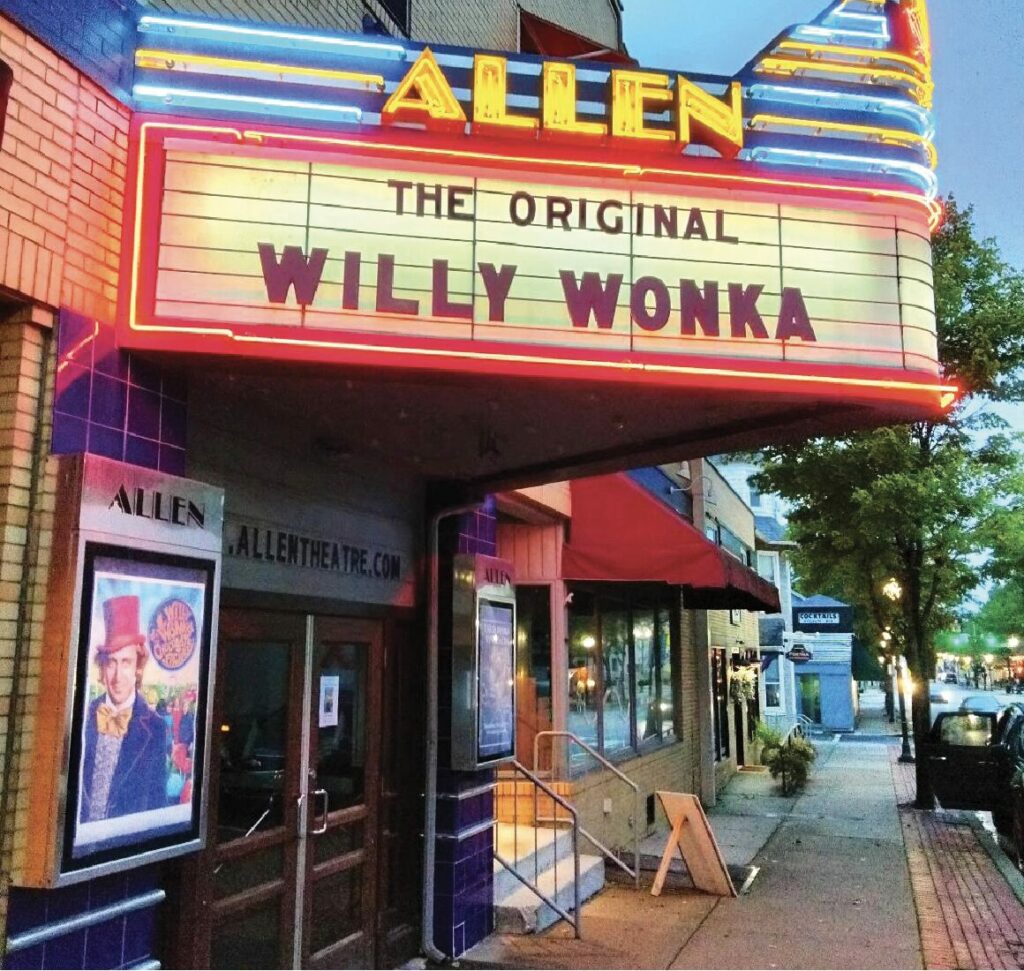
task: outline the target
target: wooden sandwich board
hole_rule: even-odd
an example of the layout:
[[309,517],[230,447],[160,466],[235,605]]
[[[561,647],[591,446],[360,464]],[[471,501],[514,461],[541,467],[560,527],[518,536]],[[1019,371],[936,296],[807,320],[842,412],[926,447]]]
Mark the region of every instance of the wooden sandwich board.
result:
[[719,896],[737,896],[723,856],[699,800],[696,795],[690,794],[658,791],[657,795],[672,828],[651,891],[654,896],[660,895],[675,851],[679,851],[696,889]]

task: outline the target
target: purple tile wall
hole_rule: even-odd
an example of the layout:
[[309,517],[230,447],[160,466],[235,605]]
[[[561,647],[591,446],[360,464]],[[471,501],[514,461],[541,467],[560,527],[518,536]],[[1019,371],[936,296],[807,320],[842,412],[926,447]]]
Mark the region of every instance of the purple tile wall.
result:
[[[150,907],[19,950],[7,953],[3,965],[5,969],[52,968],[70,969],[125,968],[154,959],[158,919],[157,908]],[[160,873],[158,868],[150,866],[55,890],[11,889],[8,914],[8,940],[22,933],[75,916],[88,913],[160,887]]]
[[57,368],[54,404],[52,450],[55,455],[87,452],[178,475],[185,474],[186,400],[184,384],[153,365],[115,347],[112,326],[63,308],[59,314],[57,342]]
[[[495,771],[459,772],[441,768],[438,775],[437,826],[434,914],[434,944],[447,955],[455,959],[493,932],[493,826],[485,825],[494,818],[494,793],[490,786],[495,780]],[[442,538],[442,560],[449,574],[454,553],[497,555],[497,515],[495,497],[488,497],[478,509],[455,520]],[[442,648],[440,659],[439,697],[439,749],[441,767],[448,764],[451,734],[450,705],[451,692],[450,653]],[[450,617],[442,621],[442,646],[451,640],[443,634],[446,625],[450,634]],[[442,593],[442,603],[450,603],[450,597]]]

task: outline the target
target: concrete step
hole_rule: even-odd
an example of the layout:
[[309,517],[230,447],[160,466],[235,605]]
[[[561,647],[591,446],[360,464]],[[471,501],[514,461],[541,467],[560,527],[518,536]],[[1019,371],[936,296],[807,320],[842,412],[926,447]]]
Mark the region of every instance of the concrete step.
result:
[[[547,870],[552,868],[557,858],[560,881],[572,873],[572,832],[563,828],[549,828],[497,823],[496,828],[496,847],[500,855],[522,875],[532,881]],[[494,898],[499,900],[521,887],[521,883],[498,861],[494,859]]]
[[[531,890],[516,881],[517,885],[515,891],[495,901],[495,929],[497,933],[524,935],[542,931],[562,918]],[[561,861],[558,868],[558,881],[556,886],[553,867],[541,873],[537,886],[548,897],[553,900],[565,911],[571,912],[574,904],[572,863],[570,859],[564,869]],[[605,864],[602,856],[580,855],[580,893],[581,903],[591,898],[603,889],[605,882]]]

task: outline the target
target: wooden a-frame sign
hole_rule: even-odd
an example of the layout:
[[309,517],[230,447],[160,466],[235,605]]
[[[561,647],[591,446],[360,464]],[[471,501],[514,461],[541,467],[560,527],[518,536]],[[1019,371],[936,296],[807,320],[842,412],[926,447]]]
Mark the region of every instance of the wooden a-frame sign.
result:
[[651,891],[654,896],[660,895],[675,851],[679,850],[696,889],[719,896],[737,896],[723,856],[698,798],[692,794],[657,791],[657,795],[672,828]]

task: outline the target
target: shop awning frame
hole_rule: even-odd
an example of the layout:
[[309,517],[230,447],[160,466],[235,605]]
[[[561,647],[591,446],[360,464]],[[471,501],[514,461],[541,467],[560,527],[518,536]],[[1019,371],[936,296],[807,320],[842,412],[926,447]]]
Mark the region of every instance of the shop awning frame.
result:
[[624,473],[571,481],[572,517],[562,559],[562,575],[565,580],[617,582],[661,582],[685,588],[684,605],[690,609],[742,609],[775,613],[781,611],[778,589],[724,549],[708,540],[688,521]]

